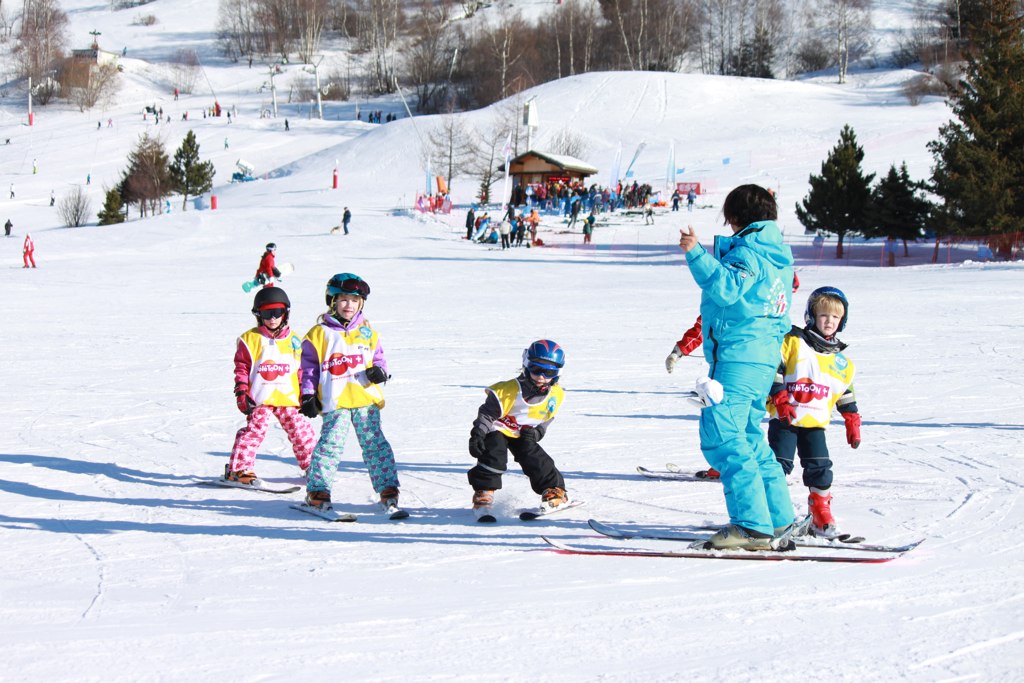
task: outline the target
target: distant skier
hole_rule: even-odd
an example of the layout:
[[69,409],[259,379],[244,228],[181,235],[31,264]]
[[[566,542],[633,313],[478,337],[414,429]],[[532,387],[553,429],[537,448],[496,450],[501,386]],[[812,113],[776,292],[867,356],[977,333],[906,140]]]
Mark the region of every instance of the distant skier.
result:
[[252,310],[257,326],[245,332],[238,338],[234,358],[234,393],[238,410],[246,416],[246,424],[236,434],[229,461],[225,468],[224,479],[247,485],[259,486],[260,482],[254,470],[257,451],[264,440],[271,416],[275,417],[285,431],[300,469],[307,471],[316,438],[315,432],[309,420],[299,413],[299,373],[301,354],[301,339],[289,330],[290,300],[282,288],[261,289],[255,296]]
[[836,287],[820,287],[810,294],[804,316],[805,328],[793,326],[782,342],[782,361],[770,392],[768,442],[787,476],[794,469],[794,454],[798,454],[803,471],[803,482],[809,489],[808,506],[812,519],[811,534],[826,538],[835,538],[839,532],[830,508],[832,497],[829,491],[833,481],[832,464],[826,442],[825,430],[835,409],[844,419],[848,444],[855,449],[861,444],[860,428],[861,422],[853,386],[854,363],[843,353],[847,346],[835,336],[846,328],[849,308],[847,297]]
[[29,268],[31,263],[31,268],[36,268],[36,263],[34,259],[34,242],[29,234],[26,234],[23,247],[23,254],[24,268]]
[[265,251],[261,258],[254,280],[265,287],[274,287],[274,280],[280,278],[281,274],[280,270],[276,268],[275,253],[277,248],[275,243],[268,243],[265,248]]
[[349,225],[352,218],[352,214],[348,207],[344,207],[344,210],[342,220],[342,224],[345,236],[349,234]]
[[473,507],[478,519],[495,521],[491,514],[495,491],[502,488],[502,474],[507,470],[509,450],[529,480],[533,491],[541,496],[541,508],[551,510],[570,503],[563,476],[550,456],[539,444],[562,404],[565,392],[557,383],[565,361],[564,351],[556,342],[544,339],[533,342],[523,353],[523,367],[518,377],[493,384],[486,389],[486,399],[479,409],[469,437],[469,453],[478,463],[467,472],[468,481],[474,490]]
[[687,195],[687,207],[689,212],[692,212],[696,198],[696,193],[694,189],[690,188]]
[[8,218],[4,226],[5,230],[5,237],[10,237],[12,228],[13,228],[13,222]]

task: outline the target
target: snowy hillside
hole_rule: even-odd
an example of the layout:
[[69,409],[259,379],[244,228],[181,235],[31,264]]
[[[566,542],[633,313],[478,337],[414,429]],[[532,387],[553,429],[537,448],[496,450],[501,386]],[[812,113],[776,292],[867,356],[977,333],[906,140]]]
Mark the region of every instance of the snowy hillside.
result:
[[[174,101],[155,73],[172,40],[205,45],[214,31],[215,3],[159,0],[156,30],[143,30],[102,3],[67,2],[73,24],[129,48],[124,101],[102,114],[46,106],[27,127],[22,102],[0,101],[0,192],[15,235],[0,241],[0,290],[7,307],[0,349],[10,386],[0,400],[0,545],[6,552],[0,584],[0,679],[7,681],[595,681],[1018,680],[1024,639],[1022,560],[1024,470],[1020,323],[1006,311],[1024,295],[1021,263],[974,263],[878,268],[875,245],[854,269],[812,253],[791,211],[845,123],[854,126],[871,172],[905,160],[914,178],[925,177],[931,162],[925,146],[950,114],[940,100],[912,107],[898,94],[901,72],[863,72],[849,86],[642,73],[591,74],[535,88],[543,135],[571,126],[585,135],[602,184],[620,143],[626,160],[643,140],[635,177],[663,188],[669,146],[675,143],[677,165],[711,188],[692,214],[658,210],[653,227],[621,212],[603,220],[588,247],[555,216],[545,216],[540,235],[549,246],[505,252],[461,240],[463,215],[415,217],[404,211],[424,184],[418,143],[430,117],[376,126],[354,120],[355,102],[332,105],[321,123],[284,102],[280,119],[259,119],[262,77],[243,65],[207,64],[206,73],[222,106],[238,108],[233,121],[200,118],[211,91]],[[707,369],[702,358],[687,358],[668,376],[662,359],[697,315],[699,295],[677,246],[679,228],[691,222],[705,243],[722,231],[720,205],[726,191],[747,181],[779,190],[783,226],[799,257],[795,323],[810,290],[831,283],[850,296],[849,353],[856,363],[864,444],[851,451],[838,424],[827,431],[836,474],[833,509],[842,528],[878,543],[925,542],[903,558],[877,565],[564,556],[547,550],[540,535],[586,546],[611,545],[588,528],[587,519],[682,531],[727,521],[718,484],[644,480],[635,467],[701,469],[696,409],[682,396]],[[289,508],[302,494],[278,496],[195,485],[221,472],[242,419],[231,396],[234,341],[252,322],[252,297],[241,292],[268,240],[297,270],[285,279],[295,331],[305,333],[323,307],[324,282],[335,272],[356,271],[373,287],[365,312],[381,331],[391,370],[383,428],[396,453],[408,521],[390,522],[379,511],[353,438],[333,489],[337,508],[359,514],[357,524],[327,524]],[[513,462],[498,497],[500,522],[487,528],[472,519],[466,441],[485,386],[517,374],[523,348],[536,338],[553,338],[566,349],[566,403],[544,441],[583,507],[532,525],[513,517],[537,499]],[[172,151],[190,128],[217,169],[218,210],[187,210],[108,227],[64,228],[48,200],[90,176],[95,210],[141,131],[158,131]],[[260,450],[256,471],[274,485],[302,483],[284,433],[275,426]],[[226,183],[239,157],[256,165],[260,181],[235,185]],[[158,126],[142,119],[142,107],[157,101],[172,118]],[[35,238],[38,269],[21,268],[25,232]],[[354,213],[351,236],[330,235],[345,205]],[[476,181],[454,179],[455,200],[469,202]],[[797,510],[805,510],[806,490],[795,473],[790,488]],[[913,245],[912,262],[926,263],[931,245]],[[492,111],[461,115],[483,127]],[[336,163],[342,187],[329,189]],[[397,112],[395,102],[368,105]]]

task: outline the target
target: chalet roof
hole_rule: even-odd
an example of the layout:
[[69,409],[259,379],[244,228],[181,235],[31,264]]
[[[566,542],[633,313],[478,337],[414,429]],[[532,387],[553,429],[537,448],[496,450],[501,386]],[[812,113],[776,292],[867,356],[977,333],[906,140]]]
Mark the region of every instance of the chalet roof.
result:
[[564,170],[571,171],[585,175],[594,175],[598,173],[598,169],[583,161],[574,157],[547,153],[534,150],[529,150],[521,154],[510,160],[509,166],[523,161],[529,157],[535,157],[547,162]]

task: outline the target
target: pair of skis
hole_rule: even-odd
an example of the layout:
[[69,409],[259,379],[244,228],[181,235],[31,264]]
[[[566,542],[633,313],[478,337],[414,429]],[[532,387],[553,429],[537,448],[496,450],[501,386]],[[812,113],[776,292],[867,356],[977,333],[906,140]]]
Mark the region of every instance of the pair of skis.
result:
[[[303,488],[299,486],[275,487],[266,485],[262,480],[258,479],[249,484],[228,480],[222,477],[217,479],[199,481],[199,485],[223,488],[238,488],[278,495],[294,493]],[[359,518],[353,513],[335,511],[332,506],[318,507],[301,502],[289,505],[292,508],[320,518],[330,522],[355,522]],[[400,508],[395,503],[381,507],[390,520],[401,520],[410,517],[409,512]]]
[[[518,516],[521,521],[532,521],[568,510],[583,505],[584,501],[573,499],[567,503],[555,508],[547,508],[539,506],[535,508],[524,509],[519,512]],[[478,523],[494,524],[498,521],[492,506],[475,508],[474,513]]]
[[[677,550],[649,547],[635,547],[609,546],[598,547],[574,545],[557,539],[542,537],[544,541],[556,551],[564,554],[649,557],[770,561],[800,561],[850,563],[885,563],[900,557],[918,546],[924,539],[903,545],[866,544],[860,540],[853,541],[829,540],[806,536],[797,536],[789,539],[794,546],[794,550],[772,551],[717,550],[690,546]],[[635,529],[588,520],[589,526],[603,536],[623,540],[684,542],[698,544],[708,538],[687,533],[658,529]]]

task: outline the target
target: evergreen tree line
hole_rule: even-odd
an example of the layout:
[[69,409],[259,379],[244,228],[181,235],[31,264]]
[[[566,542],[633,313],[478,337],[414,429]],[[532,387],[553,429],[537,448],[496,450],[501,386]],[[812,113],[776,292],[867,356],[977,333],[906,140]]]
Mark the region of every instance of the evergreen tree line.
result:
[[821,166],[820,174],[809,176],[809,194],[795,207],[798,220],[808,229],[837,235],[836,257],[841,259],[846,236],[889,237],[907,242],[929,233],[936,237],[933,261],[937,261],[939,242],[943,237],[985,237],[1000,258],[1010,258],[1024,237],[1024,88],[1024,4],[1019,0],[988,0],[986,11],[973,12],[963,19],[972,40],[965,52],[964,76],[952,86],[949,95],[955,119],[940,128],[938,139],[927,145],[935,161],[930,179],[916,182],[909,177],[905,163],[890,167],[888,174],[872,187],[875,174],[865,175],[860,165],[865,155],[851,126],[844,126],[837,143]]
[[215,171],[212,161],[199,161],[199,146],[194,134],[190,129],[171,161],[161,141],[144,132],[128,156],[128,167],[123,173],[119,183],[106,191],[104,206],[98,216],[101,225],[123,222],[127,217],[123,207],[138,205],[140,217],[161,212],[161,205],[170,195],[177,194],[183,195],[182,210],[186,210],[189,197],[194,197],[211,190]]

